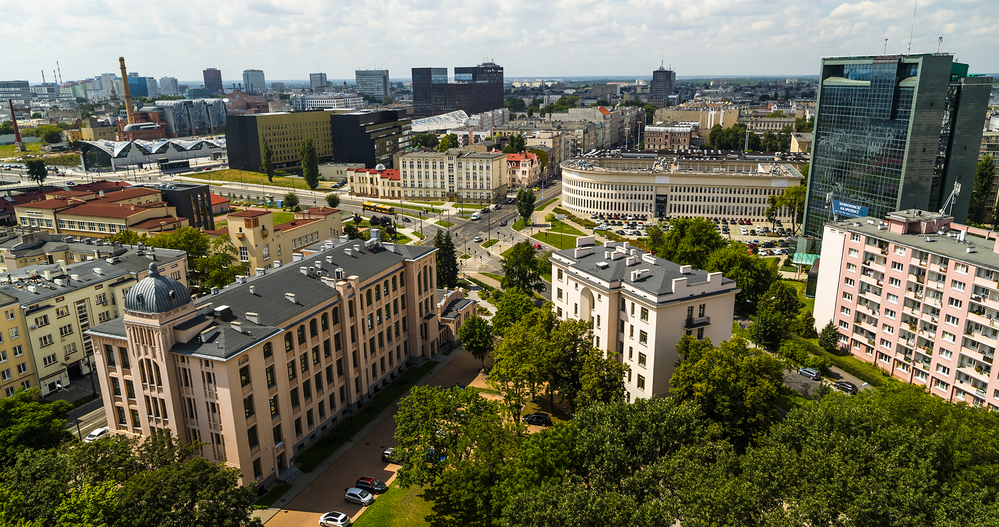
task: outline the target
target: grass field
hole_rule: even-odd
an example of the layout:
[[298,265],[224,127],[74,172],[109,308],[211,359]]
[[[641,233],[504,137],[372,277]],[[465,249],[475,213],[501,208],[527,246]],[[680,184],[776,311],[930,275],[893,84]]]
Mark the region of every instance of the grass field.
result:
[[0,145],[0,158],[20,157],[26,153],[37,153],[41,152],[42,142],[25,144],[26,152],[17,152],[14,145]]
[[479,209],[481,209],[485,206],[480,204],[457,203],[456,203],[454,206],[456,208]]
[[294,220],[294,212],[280,212],[276,211],[272,212],[273,224],[278,225],[289,222]]
[[502,283],[504,276],[498,274],[485,272],[480,272],[479,274],[486,276],[495,280],[498,282]]
[[549,230],[551,232],[561,233],[570,235],[581,236],[585,235],[585,233],[568,224],[563,221],[554,221]]
[[[558,234],[547,232],[543,232],[541,233],[537,233],[531,236],[532,238],[560,249],[564,249],[575,248],[577,237],[569,235]],[[596,240],[594,245],[602,245],[602,241]]]
[[357,527],[413,527],[430,526],[425,517],[431,514],[433,503],[424,498],[424,488],[414,486],[406,488],[399,487],[397,483],[393,483],[389,490],[380,496],[361,514],[353,525]]
[[781,280],[785,283],[793,287],[797,290],[800,301],[805,304],[801,311],[808,310],[814,314],[814,310],[815,298],[807,298],[804,296],[805,284],[806,283],[792,280]]
[[436,224],[446,228],[448,228],[455,225],[454,223],[443,220],[440,220],[436,222]]
[[419,205],[403,204],[388,201],[376,200],[365,200],[374,203],[384,204],[398,208],[420,211],[427,210],[431,210],[433,205],[441,206],[441,203],[435,202],[427,203],[426,206]]
[[488,248],[497,243],[498,243],[498,239],[491,239],[481,244],[483,248]]
[[520,231],[530,226],[526,223],[521,219],[515,222],[511,227],[515,230]]
[[[188,177],[193,177],[204,180],[217,181],[222,181],[270,186],[284,188],[288,188],[308,190],[308,187],[302,179],[291,178],[275,176],[272,182],[268,182],[266,175],[254,172],[231,169],[207,171],[183,176]],[[275,195],[275,199],[283,199],[283,195]]]
[[424,240],[426,238],[425,235],[418,231],[414,231],[413,234],[414,237],[420,240]]

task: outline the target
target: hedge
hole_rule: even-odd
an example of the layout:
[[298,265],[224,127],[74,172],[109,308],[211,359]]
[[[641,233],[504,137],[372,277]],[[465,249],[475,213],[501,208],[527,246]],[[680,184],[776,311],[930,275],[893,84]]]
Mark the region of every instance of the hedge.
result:
[[875,387],[879,387],[890,381],[894,380],[888,373],[874,365],[861,361],[850,355],[843,356],[830,353],[816,344],[810,341],[797,336],[792,337],[807,348],[809,352],[817,356],[825,358],[833,365]]

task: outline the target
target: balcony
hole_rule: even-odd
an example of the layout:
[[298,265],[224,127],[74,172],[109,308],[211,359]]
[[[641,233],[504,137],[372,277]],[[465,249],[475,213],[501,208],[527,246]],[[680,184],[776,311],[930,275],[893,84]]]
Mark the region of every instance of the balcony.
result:
[[687,318],[684,325],[685,329],[690,329],[702,327],[710,325],[710,316],[703,316],[701,317],[697,317]]
[[990,369],[973,368],[969,366],[961,367],[956,370],[972,379],[980,380],[983,383],[988,384],[991,373]]

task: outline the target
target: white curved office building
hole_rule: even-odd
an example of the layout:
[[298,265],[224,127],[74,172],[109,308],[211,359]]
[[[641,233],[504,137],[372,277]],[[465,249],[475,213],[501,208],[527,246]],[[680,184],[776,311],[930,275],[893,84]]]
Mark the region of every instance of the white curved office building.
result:
[[[662,157],[648,156],[594,155],[562,163],[563,189],[563,207],[577,215],[606,214],[622,214],[643,216],[649,218],[703,217],[734,220],[766,221],[767,200],[770,195],[780,195],[786,188],[803,183],[804,178],[795,166],[800,160],[753,159],[721,157]],[[783,221],[791,219],[783,209],[777,216]]]

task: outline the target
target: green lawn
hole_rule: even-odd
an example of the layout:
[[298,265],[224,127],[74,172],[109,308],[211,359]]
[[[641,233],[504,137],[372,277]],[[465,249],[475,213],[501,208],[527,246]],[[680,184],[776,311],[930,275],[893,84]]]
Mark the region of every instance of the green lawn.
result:
[[465,260],[472,258],[472,256],[468,254],[462,254],[462,255],[458,257],[462,259],[467,259]]
[[0,145],[0,158],[19,157],[27,153],[40,153],[42,144],[41,142],[25,144],[26,152],[17,152],[15,149],[15,145]]
[[448,228],[455,225],[454,223],[443,220],[438,220],[440,221],[435,222],[436,224],[446,228]]
[[255,508],[269,508],[283,496],[286,492],[292,488],[292,486],[288,484],[282,484],[273,487],[254,503]]
[[[553,246],[559,249],[564,249],[575,248],[577,237],[575,236],[559,234],[555,234],[548,232],[540,232],[530,237]],[[603,245],[598,239],[595,243],[597,245]]]
[[512,226],[513,229],[519,231],[529,227],[529,224],[525,223],[522,219],[518,219]]
[[402,244],[406,244],[411,243],[412,239],[405,235],[398,232],[395,236],[392,236],[385,234],[385,239],[393,243]]
[[473,211],[460,211],[453,214],[455,215],[455,216],[463,218],[468,218],[475,212]]
[[481,272],[478,274],[481,274],[502,283],[504,276],[498,274],[485,272]]
[[415,231],[412,233],[414,237],[420,240],[424,240],[425,239],[425,235],[418,231]]
[[585,235],[585,233],[575,228],[563,221],[554,221],[549,231],[553,232],[566,234],[580,236]]
[[498,243],[498,239],[491,239],[487,241],[481,244],[483,248],[488,248],[497,243]]
[[480,209],[481,209],[486,205],[479,204],[459,203],[452,205],[456,208]]
[[[219,181],[265,185],[277,187],[290,188],[307,190],[308,188],[303,179],[282,177],[275,176],[272,182],[268,182],[266,175],[254,172],[231,169],[226,169],[196,173],[196,174],[185,177],[195,177],[202,180]],[[283,194],[279,195],[275,193],[275,199],[279,199],[283,200]]]
[[414,486],[406,488],[399,487],[397,483],[393,483],[388,491],[378,497],[372,505],[368,506],[353,524],[356,527],[391,527],[430,526],[425,518],[432,513],[433,503],[424,498],[424,488]]
[[430,361],[416,367],[412,367],[403,373],[399,378],[369,400],[363,407],[348,418],[354,420],[353,425],[348,425],[346,421],[328,431],[307,449],[298,454],[296,462],[299,468],[305,472],[310,472],[316,468],[325,460],[350,439],[350,431],[361,429],[397,400],[431,370],[438,363]]
[[227,221],[219,221],[215,223],[215,226],[216,230],[220,230],[226,228],[228,223]]
[[814,310],[815,298],[807,298],[804,296],[805,284],[806,283],[792,280],[781,280],[785,283],[795,288],[798,292],[799,300],[805,304],[802,310],[810,310],[814,315]]
[[272,213],[273,225],[279,225],[293,221],[295,218],[294,212],[278,212],[276,211]]

